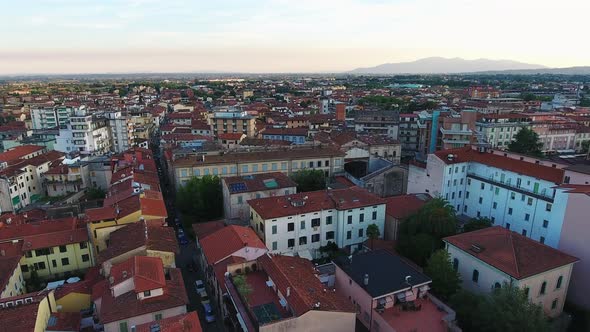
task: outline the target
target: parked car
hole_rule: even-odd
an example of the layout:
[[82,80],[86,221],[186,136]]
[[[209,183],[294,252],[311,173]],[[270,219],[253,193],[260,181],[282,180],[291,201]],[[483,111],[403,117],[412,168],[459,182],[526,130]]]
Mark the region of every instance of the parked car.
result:
[[177,236],[180,240],[180,238],[185,236],[184,230],[181,228],[179,228],[177,232]]
[[185,235],[183,233],[180,237],[179,235],[179,243],[182,245],[187,245],[189,242]]
[[195,287],[198,294],[199,294],[206,291],[204,283],[202,280],[196,280],[195,283]]
[[207,293],[203,290],[204,291],[199,292],[199,295],[201,303],[210,303],[210,299]]
[[207,322],[210,323],[215,321],[216,319],[215,315],[214,315],[212,307],[210,303],[203,303],[202,305],[204,310],[206,323]]

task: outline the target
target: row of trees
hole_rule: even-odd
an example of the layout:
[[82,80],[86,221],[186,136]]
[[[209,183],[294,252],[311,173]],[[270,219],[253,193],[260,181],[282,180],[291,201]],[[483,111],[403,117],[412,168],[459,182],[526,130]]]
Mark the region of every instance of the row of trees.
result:
[[199,178],[195,177],[191,178],[186,184],[178,189],[176,197],[176,204],[181,213],[187,217],[197,221],[207,221],[221,218],[223,214],[223,197],[220,178],[216,176],[207,175]]

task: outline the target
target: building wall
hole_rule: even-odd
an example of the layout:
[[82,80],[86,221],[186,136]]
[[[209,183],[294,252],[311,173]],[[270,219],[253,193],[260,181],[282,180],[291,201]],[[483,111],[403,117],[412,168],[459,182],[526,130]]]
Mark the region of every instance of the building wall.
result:
[[268,190],[230,194],[227,186],[223,184],[224,217],[227,219],[232,219],[237,218],[245,221],[249,220],[250,208],[247,201],[253,199],[286,195],[296,193],[296,187],[290,187]]
[[129,318],[124,320],[117,321],[104,324],[104,332],[120,332],[120,323],[126,322],[127,324],[128,331],[131,331],[133,326],[136,326],[141,324],[150,322],[155,320],[155,314],[162,314],[162,319],[179,315],[186,313],[186,306],[180,306],[171,308],[156,312],[146,314]]
[[[446,248],[450,255],[451,261],[458,260],[458,271],[461,277],[462,287],[463,288],[475,293],[488,294],[492,292],[497,282],[501,287],[505,283],[512,284],[522,289],[529,288],[529,300],[534,303],[542,306],[546,314],[551,317],[555,317],[562,313],[569,284],[573,263],[520,280],[518,280],[456,247],[447,243]],[[564,277],[560,289],[556,288],[557,281],[560,276]],[[473,281],[473,270],[477,270],[479,273],[477,282]],[[547,282],[545,294],[540,294],[541,288],[543,282]],[[557,298],[557,304],[556,308],[552,309],[552,302]]]
[[[86,248],[81,248],[79,242],[65,245],[66,252],[61,252],[59,246],[50,248],[50,254],[37,256],[36,251],[33,250],[26,252],[21,261],[21,269],[23,265],[28,266],[28,271],[23,273],[26,279],[30,278],[30,274],[36,263],[45,263],[45,269],[37,269],[38,276],[41,278],[51,278],[62,277],[68,273],[84,271],[94,265],[94,259],[91,250],[91,244],[88,242],[84,242]],[[88,255],[88,261],[83,261],[82,255]],[[63,264],[62,259],[68,259],[68,264]]]
[[[24,278],[21,270],[20,265],[17,264],[8,281],[5,287],[0,293],[0,299],[16,296],[26,293],[26,288]],[[2,271],[2,273],[6,273],[9,271]]]
[[356,318],[354,313],[327,311],[315,310],[311,310],[298,317],[282,320],[261,326],[259,330],[261,332],[306,331],[313,332],[334,331],[351,332],[355,331]]
[[45,332],[47,327],[48,322],[53,310],[54,312],[56,307],[55,302],[54,293],[50,292],[39,304],[38,309],[36,315],[36,320],[35,325],[34,332]]
[[68,312],[77,313],[82,310],[87,309],[91,307],[91,294],[77,293],[72,292],[65,296],[56,300],[56,304],[60,307],[60,312]]

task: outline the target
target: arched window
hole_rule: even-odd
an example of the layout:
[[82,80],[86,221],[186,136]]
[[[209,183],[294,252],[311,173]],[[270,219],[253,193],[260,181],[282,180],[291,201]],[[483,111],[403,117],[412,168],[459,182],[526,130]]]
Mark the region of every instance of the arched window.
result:
[[545,294],[547,282],[545,280],[542,284],[540,292],[541,295]]
[[459,260],[456,258],[454,258],[453,261],[453,269],[456,271],[458,271]]
[[472,275],[472,281],[476,283],[478,282],[479,276],[479,271],[474,269]]
[[556,287],[556,289],[562,288],[561,287],[563,279],[563,276],[560,276],[558,279]]
[[501,288],[501,284],[498,282],[497,281],[494,285],[494,288],[497,289]]

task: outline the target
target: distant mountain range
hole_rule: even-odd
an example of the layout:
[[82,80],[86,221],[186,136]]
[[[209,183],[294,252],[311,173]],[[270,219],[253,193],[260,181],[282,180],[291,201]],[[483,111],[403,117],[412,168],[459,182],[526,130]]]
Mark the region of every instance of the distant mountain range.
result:
[[347,73],[360,74],[433,74],[456,73],[464,73],[517,70],[537,71],[540,70],[553,70],[541,65],[531,64],[508,60],[495,60],[485,59],[467,60],[460,58],[429,57],[410,62],[391,63],[383,64],[374,67],[360,68],[355,69]]

